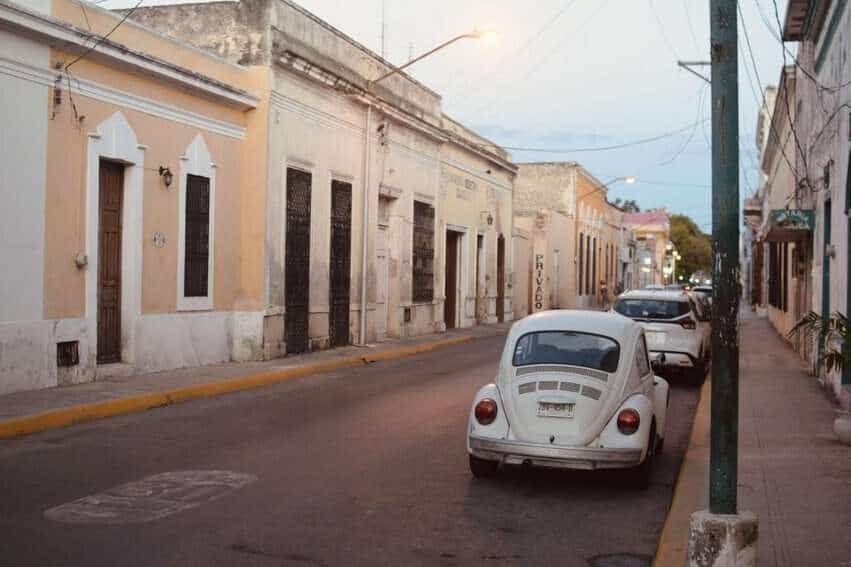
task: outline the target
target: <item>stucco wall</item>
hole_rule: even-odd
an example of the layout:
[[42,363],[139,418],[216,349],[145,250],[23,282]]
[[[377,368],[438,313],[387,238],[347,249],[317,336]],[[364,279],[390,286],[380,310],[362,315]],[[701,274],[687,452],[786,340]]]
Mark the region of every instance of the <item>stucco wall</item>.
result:
[[576,164],[571,162],[561,163],[517,164],[519,168],[514,191],[514,204],[515,214],[534,214],[540,209],[551,209],[568,216],[575,215],[575,209],[577,196],[576,181]]
[[29,79],[22,71],[24,65],[45,69],[49,62],[49,49],[0,30],[0,44],[4,45],[0,58],[0,142],[0,198],[4,204],[0,209],[0,325],[0,394],[22,389],[48,386],[56,384],[55,353],[51,326],[42,321],[43,310],[45,174],[47,154],[48,87]]
[[[461,245],[463,246],[460,279],[462,290],[460,309],[460,327],[497,321],[497,265],[498,237],[502,235],[505,247],[505,268],[504,307],[507,321],[512,311],[512,288],[514,284],[511,239],[512,221],[512,177],[510,172],[498,168],[480,156],[450,141],[441,146],[441,175],[440,188],[441,232],[444,236],[444,250],[442,255],[445,259],[445,230],[463,231]],[[483,243],[483,265],[481,271],[477,266],[479,261],[477,240],[481,235]],[[439,289],[445,290],[445,260],[440,267]]]

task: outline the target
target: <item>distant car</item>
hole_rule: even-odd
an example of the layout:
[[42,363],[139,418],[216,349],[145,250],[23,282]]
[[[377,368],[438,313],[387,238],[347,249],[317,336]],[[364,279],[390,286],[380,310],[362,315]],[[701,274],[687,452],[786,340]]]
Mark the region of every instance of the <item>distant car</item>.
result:
[[704,378],[710,356],[710,337],[711,333],[708,312],[687,293],[682,291],[655,291],[639,290],[624,293],[615,300],[613,311],[641,323],[644,328],[651,356],[664,355],[664,360],[660,362],[660,369],[684,371],[692,381],[699,382]]
[[654,458],[663,446],[669,396],[669,384],[653,372],[642,327],[630,320],[613,313],[567,310],[543,312],[529,316],[514,324],[506,340],[495,382],[482,387],[475,396],[470,413],[467,444],[471,472],[476,478],[496,474],[502,465],[522,465],[574,469],[629,469],[629,479],[642,488],[649,484]]

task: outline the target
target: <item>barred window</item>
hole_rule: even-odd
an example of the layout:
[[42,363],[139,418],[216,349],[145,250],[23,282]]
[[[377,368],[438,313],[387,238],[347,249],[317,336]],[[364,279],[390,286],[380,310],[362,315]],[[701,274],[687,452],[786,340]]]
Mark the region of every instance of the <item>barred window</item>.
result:
[[432,301],[434,296],[434,220],[435,216],[434,207],[425,203],[414,201],[413,258],[413,301],[419,302]]
[[185,222],[184,297],[206,297],[208,293],[208,283],[210,240],[210,178],[187,174]]
[[585,259],[584,248],[584,234],[580,232],[579,237],[579,259],[578,282],[578,295],[583,295],[584,293],[583,281],[585,269],[585,264],[584,257]]

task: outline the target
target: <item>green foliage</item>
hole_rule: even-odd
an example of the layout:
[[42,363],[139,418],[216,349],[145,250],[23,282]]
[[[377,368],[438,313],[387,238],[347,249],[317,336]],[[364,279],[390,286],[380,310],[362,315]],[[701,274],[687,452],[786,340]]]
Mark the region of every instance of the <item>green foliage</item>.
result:
[[807,337],[815,336],[824,344],[824,348],[819,358],[819,365],[825,367],[828,372],[835,370],[842,371],[851,364],[851,349],[849,349],[849,330],[847,317],[838,311],[833,313],[827,320],[814,311],[810,311],[801,318],[787,334],[789,338],[802,334]]
[[638,204],[636,200],[627,199],[622,201],[620,198],[616,198],[613,204],[618,207],[622,209],[625,213],[634,213],[641,212],[640,206]]
[[701,271],[711,273],[712,261],[712,249],[710,236],[703,233],[689,216],[675,214],[670,216],[670,238],[682,258],[677,264],[677,275],[683,275],[687,280],[694,272]]

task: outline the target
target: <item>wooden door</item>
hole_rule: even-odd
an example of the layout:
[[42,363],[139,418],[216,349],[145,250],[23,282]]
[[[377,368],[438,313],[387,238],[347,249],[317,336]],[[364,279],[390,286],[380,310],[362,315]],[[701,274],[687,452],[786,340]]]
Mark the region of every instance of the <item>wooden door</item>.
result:
[[[329,328],[330,342],[333,347],[349,344],[350,287],[351,281],[351,213],[352,197],[351,184],[334,180],[332,184],[330,259]],[[361,343],[365,342],[361,337]]]
[[504,310],[505,304],[505,239],[501,234],[497,240],[497,302],[496,309],[498,322],[502,322],[506,319]]
[[285,271],[285,337],[287,353],[301,353],[308,350],[309,342],[309,300],[311,187],[312,175],[296,169],[287,169],[287,180],[286,195],[287,199],[286,220]]
[[101,161],[99,168],[99,226],[98,249],[97,330],[97,362],[100,364],[121,362],[121,295],[123,179],[125,166],[111,162]]
[[458,276],[458,232],[446,231],[446,256],[445,279],[445,324],[447,329],[451,329],[456,327],[457,314]]

